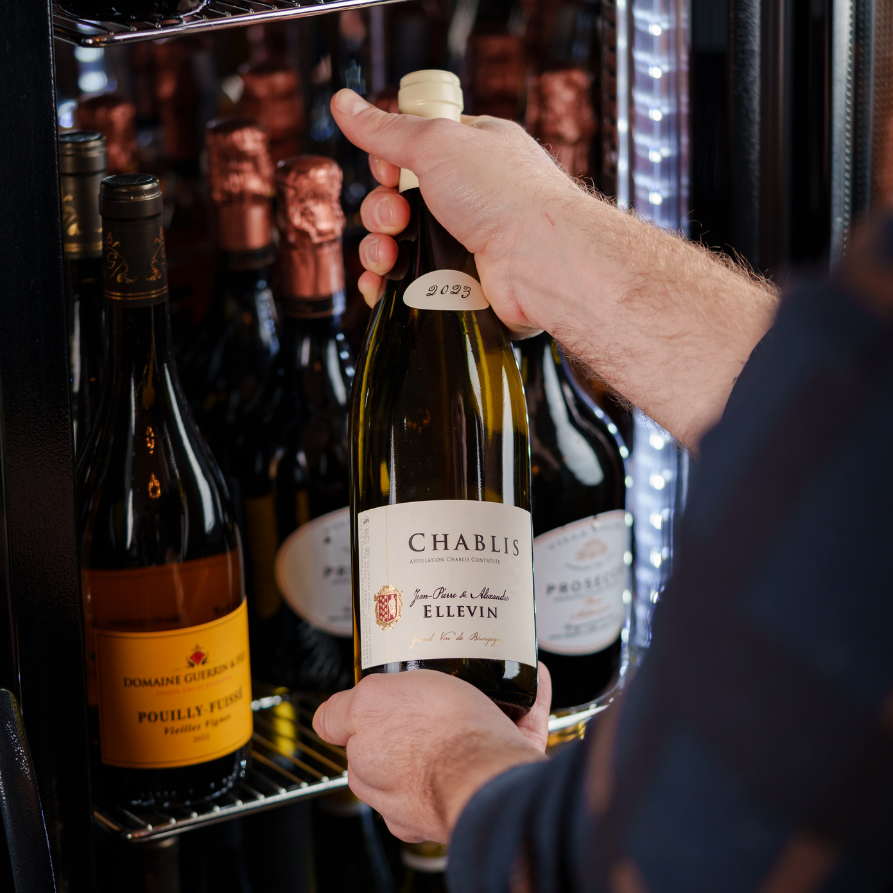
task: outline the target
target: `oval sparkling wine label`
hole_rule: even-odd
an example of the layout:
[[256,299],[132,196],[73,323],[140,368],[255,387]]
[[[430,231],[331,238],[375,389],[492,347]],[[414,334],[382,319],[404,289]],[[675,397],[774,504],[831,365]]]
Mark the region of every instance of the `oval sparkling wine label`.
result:
[[298,528],[283,542],[276,557],[275,574],[278,587],[290,608],[312,625],[332,635],[351,638],[353,631],[350,571],[350,509],[344,508],[317,518]]
[[624,510],[615,510],[574,522],[539,536],[533,542],[533,552],[536,578],[537,630],[539,646],[549,652],[568,655],[590,654],[605,648],[618,638],[626,621],[626,602],[630,597],[631,532]]
[[471,311],[487,309],[490,305],[479,282],[468,274],[454,270],[437,270],[420,277],[407,287],[403,296],[404,303],[411,308],[447,311]]

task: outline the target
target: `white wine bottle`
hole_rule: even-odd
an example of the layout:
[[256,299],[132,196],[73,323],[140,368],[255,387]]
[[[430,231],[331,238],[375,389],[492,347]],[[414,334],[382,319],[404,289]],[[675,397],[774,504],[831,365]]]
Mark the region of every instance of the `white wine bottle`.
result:
[[97,779],[109,797],[136,803],[185,802],[222,793],[244,772],[252,722],[247,618],[239,537],[221,476],[187,409],[171,353],[161,191],[156,177],[140,174],[110,176],[101,183],[100,206],[103,222],[103,269],[110,333],[110,355],[97,421],[85,446],[78,473],[82,582],[85,616],[89,703],[98,738]]
[[[400,242],[400,257],[388,287],[371,320],[357,374],[351,418],[351,505],[356,677],[426,668],[446,672],[477,686],[512,716],[523,716],[535,702],[537,683],[530,504],[530,467],[526,408],[520,377],[507,335],[483,293],[472,254],[454,239],[428,211],[413,173],[401,172],[401,190],[411,206],[411,221]],[[444,71],[422,71],[403,77],[399,98],[401,112],[459,120],[464,101],[457,77]]]

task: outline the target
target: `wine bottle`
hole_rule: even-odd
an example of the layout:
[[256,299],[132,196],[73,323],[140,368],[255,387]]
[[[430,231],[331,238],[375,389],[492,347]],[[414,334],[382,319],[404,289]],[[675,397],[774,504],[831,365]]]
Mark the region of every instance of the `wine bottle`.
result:
[[576,707],[592,701],[618,680],[629,596],[630,532],[625,506],[624,448],[616,439],[617,430],[584,395],[569,371],[566,359],[547,333],[516,343],[529,414],[532,478],[535,583],[539,655],[552,674],[552,710]]
[[[351,518],[356,677],[424,668],[444,671],[476,685],[512,716],[524,715],[535,701],[537,674],[531,546],[530,473],[526,408],[519,372],[504,330],[483,293],[472,256],[430,214],[413,173],[403,170],[399,183],[411,209],[411,221],[400,242],[400,256],[384,295],[372,318],[358,368],[351,420]],[[403,78],[399,100],[401,112],[459,120],[463,102],[457,77],[447,72],[420,71]]]
[[325,693],[342,689],[352,684],[352,611],[350,590],[348,412],[355,365],[339,323],[344,307],[344,273],[341,240],[345,220],[340,206],[341,172],[335,161],[305,155],[280,164],[276,172],[277,193],[276,220],[280,238],[275,287],[283,315],[280,351],[270,374],[245,413],[236,450],[251,565],[252,638],[256,678],[275,686]]
[[165,230],[168,247],[169,288],[175,356],[179,358],[193,339],[209,305],[214,272],[210,217],[200,163],[204,112],[208,104],[207,81],[212,79],[207,42],[200,36],[188,36],[180,38],[152,41],[153,83],[163,138],[161,145],[163,160],[162,180],[165,196]]
[[215,213],[218,261],[211,304],[192,347],[185,351],[182,364],[184,389],[199,428],[228,480],[232,481],[231,447],[239,415],[269,370],[279,348],[278,319],[271,288],[272,266],[274,257],[272,223],[273,168],[264,130],[253,121],[237,118],[210,123],[207,131],[208,182]]
[[523,117],[525,84],[525,67],[524,48],[519,27],[522,21],[522,11],[514,0],[489,0],[478,5],[474,28],[469,39],[469,65],[471,96],[474,114],[517,120]]
[[415,844],[403,843],[401,850],[401,859],[405,872],[399,893],[446,893],[447,889],[445,873],[448,861],[447,848],[441,844],[429,842]]
[[256,120],[267,132],[270,143],[270,153],[274,164],[300,153],[305,123],[305,116],[301,91],[300,75],[296,68],[274,61],[243,65],[239,70],[243,85],[243,92],[237,105],[238,115]]
[[314,801],[313,832],[318,893],[345,893],[349,891],[362,891],[366,893],[397,893],[381,835],[388,833],[382,821],[376,817],[372,809],[353,795],[347,788]]
[[59,150],[64,254],[68,294],[67,311],[68,321],[72,429],[75,452],[79,454],[95,419],[99,403],[106,352],[105,311],[102,290],[102,229],[99,211],[99,188],[107,167],[106,142],[99,133],[92,131],[70,131],[59,136]]
[[100,205],[103,221],[103,272],[110,332],[110,355],[99,415],[78,471],[82,581],[85,615],[89,702],[98,734],[98,775],[108,795],[134,803],[183,802],[221,793],[243,772],[252,725],[247,616],[243,593],[241,547],[219,472],[186,407],[171,354],[161,195],[158,180],[145,174],[108,176],[102,183]]
[[136,109],[134,104],[124,96],[116,93],[105,93],[81,98],[78,102],[75,114],[78,128],[97,131],[105,137],[108,154],[108,171],[113,174],[134,172],[136,165]]

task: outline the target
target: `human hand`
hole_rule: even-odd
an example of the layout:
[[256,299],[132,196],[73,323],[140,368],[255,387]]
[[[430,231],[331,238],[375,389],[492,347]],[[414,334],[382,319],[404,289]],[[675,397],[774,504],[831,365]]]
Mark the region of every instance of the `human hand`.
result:
[[529,714],[514,724],[486,695],[466,682],[440,672],[426,670],[366,676],[354,689],[335,694],[316,711],[312,727],[324,740],[347,748],[350,789],[361,799],[382,814],[391,832],[401,839],[416,842],[431,840],[446,843],[466,803],[482,785],[511,767],[545,758],[551,690],[549,671],[539,663],[538,698]]
[[[518,287],[520,259],[533,257],[553,229],[561,208],[582,194],[574,182],[558,168],[546,151],[517,124],[491,117],[464,118],[465,126],[448,120],[389,114],[365,102],[354,91],[342,90],[332,100],[333,115],[347,138],[369,152],[372,173],[382,185],[367,196],[361,208],[362,221],[370,233],[360,245],[360,258],[367,271],[360,279],[360,290],[371,307],[381,298],[383,278],[398,259],[395,238],[409,224],[409,205],[396,190],[401,166],[417,174],[424,199],[439,222],[474,255],[484,290],[497,315],[516,336],[530,335],[544,328],[530,295]],[[522,277],[528,288],[532,277]]]

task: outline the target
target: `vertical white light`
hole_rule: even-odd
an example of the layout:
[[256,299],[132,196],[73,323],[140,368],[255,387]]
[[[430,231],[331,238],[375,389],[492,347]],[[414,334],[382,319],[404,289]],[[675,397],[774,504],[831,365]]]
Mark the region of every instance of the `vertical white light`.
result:
[[[638,213],[671,230],[686,229],[689,195],[688,150],[688,63],[689,29],[688,0],[630,0],[632,25],[627,56],[631,99],[627,155],[632,186],[632,203]],[[635,595],[631,638],[633,646],[646,647],[650,641],[652,613],[672,570],[674,514],[683,494],[686,456],[677,449],[670,436],[640,412],[634,418],[631,507],[635,519],[636,547]],[[618,91],[620,95],[620,6],[618,1]],[[622,101],[618,95],[618,115]]]

